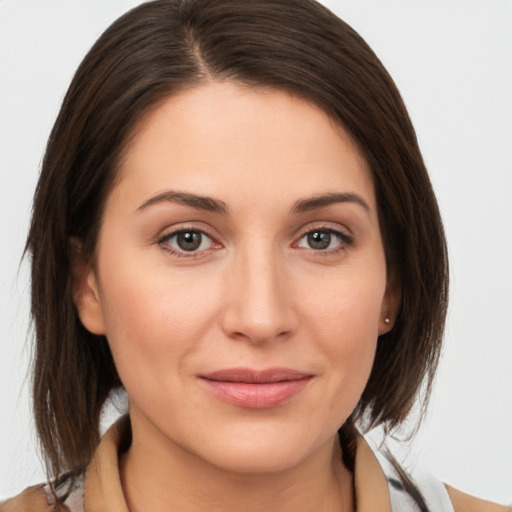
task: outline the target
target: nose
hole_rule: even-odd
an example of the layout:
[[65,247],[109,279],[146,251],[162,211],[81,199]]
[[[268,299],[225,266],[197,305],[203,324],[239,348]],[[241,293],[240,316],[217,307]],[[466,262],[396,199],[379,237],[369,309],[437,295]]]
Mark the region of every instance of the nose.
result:
[[242,340],[247,340],[256,345],[287,338],[297,329],[297,318],[293,304],[290,282],[285,271],[285,265],[280,258],[269,249],[248,251],[235,257],[235,262],[225,284],[228,291],[225,306],[222,317],[222,328],[229,337]]

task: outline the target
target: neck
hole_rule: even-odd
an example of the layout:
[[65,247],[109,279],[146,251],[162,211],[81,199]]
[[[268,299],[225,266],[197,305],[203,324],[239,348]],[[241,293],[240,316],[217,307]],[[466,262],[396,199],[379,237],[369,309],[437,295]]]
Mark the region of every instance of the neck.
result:
[[197,512],[207,510],[213,512],[226,512],[243,510],[249,512],[264,510],[270,512],[311,512],[319,510],[327,512],[354,512],[353,474],[341,463],[341,450],[337,434],[318,450],[296,465],[275,472],[241,473],[232,471],[213,465],[167,440],[145,436],[143,441],[134,430],[132,444],[127,452],[121,456],[120,467],[124,493],[130,512],[179,510],[183,512]]

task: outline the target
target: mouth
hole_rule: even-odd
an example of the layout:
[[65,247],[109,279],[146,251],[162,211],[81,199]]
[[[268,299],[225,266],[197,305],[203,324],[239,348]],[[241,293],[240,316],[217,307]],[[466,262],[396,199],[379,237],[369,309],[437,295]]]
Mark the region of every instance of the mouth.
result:
[[243,408],[252,409],[266,409],[276,407],[286,402],[298,394],[306,387],[314,375],[287,368],[273,368],[262,370],[257,370],[246,368],[233,368],[200,375],[199,379],[206,389],[219,399],[232,405]]

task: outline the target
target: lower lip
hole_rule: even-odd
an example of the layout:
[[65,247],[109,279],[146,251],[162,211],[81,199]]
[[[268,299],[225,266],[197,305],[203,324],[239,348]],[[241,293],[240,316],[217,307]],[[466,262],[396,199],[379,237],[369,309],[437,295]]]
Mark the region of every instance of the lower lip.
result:
[[223,401],[239,407],[251,409],[264,409],[276,407],[286,402],[299,393],[305,388],[311,379],[311,377],[301,378],[302,379],[265,383],[253,383],[222,381],[211,380],[202,378],[202,382],[210,392],[218,398]]

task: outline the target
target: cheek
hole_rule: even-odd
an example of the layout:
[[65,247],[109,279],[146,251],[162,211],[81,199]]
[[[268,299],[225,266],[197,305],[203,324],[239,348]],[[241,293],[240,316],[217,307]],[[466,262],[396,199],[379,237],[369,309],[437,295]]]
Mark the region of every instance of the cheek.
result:
[[146,363],[155,369],[172,359],[177,362],[188,353],[196,349],[197,343],[214,316],[219,287],[201,277],[190,279],[190,275],[184,272],[176,272],[161,264],[152,265],[141,259],[126,257],[116,259],[112,265],[106,257],[100,275],[101,288],[100,296],[104,313],[107,337],[120,372],[124,361],[135,361],[138,366]]
[[303,305],[304,322],[322,353],[326,355],[330,369],[329,375],[333,410],[342,411],[344,418],[350,413],[359,400],[369,377],[375,355],[377,345],[382,304],[385,288],[385,272],[380,272],[380,266],[377,272],[368,271],[356,272],[354,268],[323,283],[323,288],[316,293],[310,293]]
[[[341,350],[346,345],[355,349],[359,346],[364,345],[366,340],[375,341],[377,338],[386,284],[385,275],[385,270],[381,271],[380,266],[375,268],[362,266],[360,270],[354,267],[341,269],[338,273],[334,272],[318,286],[313,286],[313,283],[307,283],[304,290],[296,292],[298,296],[306,298],[302,307],[304,312],[309,312],[309,317],[319,330],[323,332],[321,339],[326,338],[333,341],[333,347],[337,347]],[[339,343],[334,342],[337,337]]]

